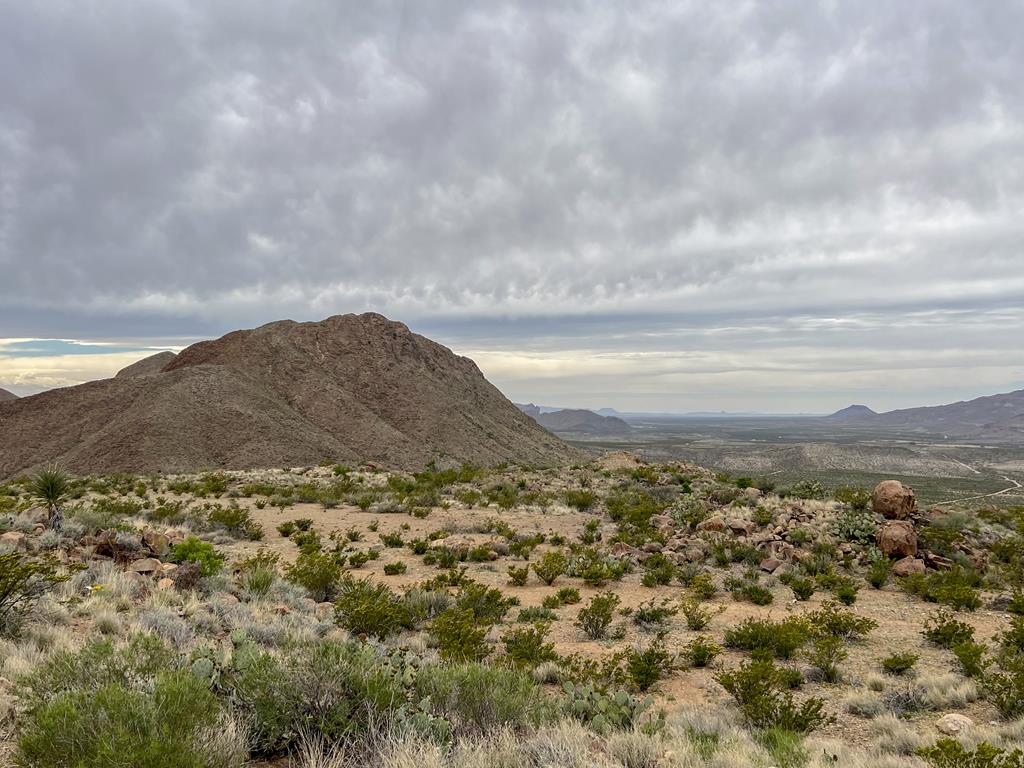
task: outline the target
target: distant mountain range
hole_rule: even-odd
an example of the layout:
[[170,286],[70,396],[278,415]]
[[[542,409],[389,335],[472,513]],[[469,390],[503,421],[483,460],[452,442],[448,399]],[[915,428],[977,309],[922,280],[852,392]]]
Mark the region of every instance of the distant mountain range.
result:
[[545,428],[557,433],[598,436],[624,435],[632,432],[632,427],[625,421],[614,416],[607,416],[584,409],[550,409],[530,403],[531,404],[515,404],[521,411],[532,418]]
[[863,405],[852,405],[825,418],[848,424],[907,430],[965,438],[1001,440],[1012,439],[1024,439],[1024,389],[1012,392],[981,397],[968,401],[962,401],[946,405],[911,408],[878,413]]

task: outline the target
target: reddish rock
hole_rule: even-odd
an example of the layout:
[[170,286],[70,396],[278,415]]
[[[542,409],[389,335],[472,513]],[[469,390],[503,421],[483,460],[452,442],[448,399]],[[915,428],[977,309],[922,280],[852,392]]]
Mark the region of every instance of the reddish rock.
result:
[[1,535],[0,536],[0,544],[9,547],[18,549],[26,547],[26,536],[24,533],[16,531],[8,531]]
[[703,531],[724,532],[726,529],[726,522],[720,517],[714,516],[716,517],[711,517],[701,522],[696,526],[698,531]]
[[160,557],[166,555],[170,547],[170,541],[168,536],[153,530],[145,530],[142,535],[142,542],[155,556]]
[[156,587],[161,590],[166,590],[174,588],[175,582],[170,578],[165,577],[158,580]]
[[660,543],[653,541],[649,541],[644,544],[642,548],[643,552],[650,554],[659,553],[663,550],[662,546]]
[[759,566],[762,571],[769,573],[773,573],[783,565],[783,562],[773,557],[769,557],[761,561]]
[[923,560],[912,557],[906,557],[894,563],[892,571],[893,576],[898,577],[904,577],[916,574],[921,574],[925,573],[926,568]]
[[877,485],[872,494],[872,507],[875,512],[889,519],[907,519],[913,514],[916,508],[916,502],[913,490],[896,480],[886,480]]
[[892,520],[885,523],[877,532],[876,539],[880,550],[888,557],[900,558],[916,556],[918,548],[917,535],[913,525],[905,520]]

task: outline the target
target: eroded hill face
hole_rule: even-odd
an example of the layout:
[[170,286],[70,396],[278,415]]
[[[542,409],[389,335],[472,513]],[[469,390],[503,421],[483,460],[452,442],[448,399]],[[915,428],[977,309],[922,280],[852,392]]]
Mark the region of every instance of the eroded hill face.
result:
[[18,396],[13,393],[1,388],[0,389],[0,402],[14,400],[18,399]]
[[0,423],[6,438],[0,449],[0,477],[57,459],[76,472],[147,472],[314,464],[324,459],[356,463],[366,461],[397,468],[417,469],[431,462],[450,463],[553,465],[574,459],[577,453],[516,409],[480,372],[474,363],[378,314],[336,316],[317,323],[277,322],[190,346],[156,372],[143,365],[144,375],[127,375],[45,393],[0,405]]

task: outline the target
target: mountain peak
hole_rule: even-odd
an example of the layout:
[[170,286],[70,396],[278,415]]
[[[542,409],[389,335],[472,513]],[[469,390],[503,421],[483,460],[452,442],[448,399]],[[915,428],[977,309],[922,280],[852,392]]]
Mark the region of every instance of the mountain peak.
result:
[[830,415],[829,418],[834,418],[843,419],[847,418],[870,417],[879,415],[870,408],[861,404],[853,404]]

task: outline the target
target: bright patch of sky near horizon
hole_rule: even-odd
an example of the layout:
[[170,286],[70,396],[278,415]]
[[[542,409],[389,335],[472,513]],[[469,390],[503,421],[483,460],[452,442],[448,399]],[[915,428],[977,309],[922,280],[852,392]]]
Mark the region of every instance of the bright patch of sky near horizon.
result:
[[378,310],[474,359],[512,400],[626,410],[828,411],[859,401],[880,410],[945,402],[1024,387],[1024,8],[1017,2],[810,2],[467,3],[362,2],[202,3],[197,0],[121,0],[87,9],[75,2],[17,3],[0,0],[0,386],[21,393],[107,376],[145,354],[285,317],[306,321],[341,312]]

